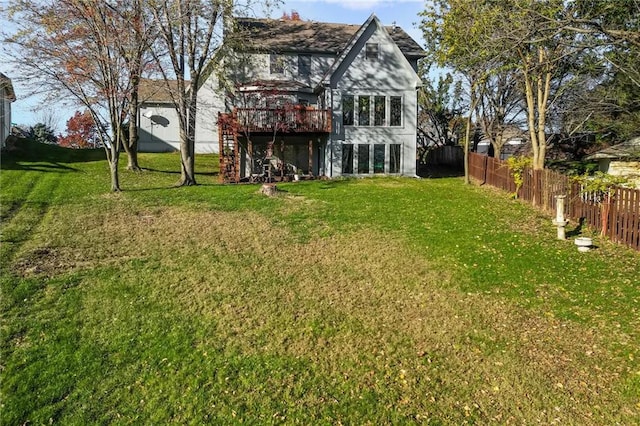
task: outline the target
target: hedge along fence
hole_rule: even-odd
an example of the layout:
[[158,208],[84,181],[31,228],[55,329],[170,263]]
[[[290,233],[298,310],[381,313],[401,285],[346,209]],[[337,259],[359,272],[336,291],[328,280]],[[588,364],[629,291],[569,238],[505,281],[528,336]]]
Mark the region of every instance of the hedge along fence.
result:
[[[593,193],[582,193],[580,184],[574,181],[568,176],[549,170],[533,170],[527,167],[523,174],[523,183],[517,194],[518,198],[529,202],[547,212],[554,213],[556,206],[555,195],[567,195],[564,216],[596,229],[601,229],[602,219],[601,197]],[[640,190],[617,187],[614,192],[609,208],[607,225],[603,232],[611,240],[628,246],[640,251]],[[495,158],[475,153],[469,153],[469,169],[470,177],[480,182],[512,193],[516,192],[516,185],[506,162]]]

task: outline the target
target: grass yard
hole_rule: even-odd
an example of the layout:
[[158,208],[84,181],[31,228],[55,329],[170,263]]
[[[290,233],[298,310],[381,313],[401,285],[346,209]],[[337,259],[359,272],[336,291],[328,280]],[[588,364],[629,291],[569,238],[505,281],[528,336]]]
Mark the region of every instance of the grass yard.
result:
[[256,185],[217,185],[215,156],[197,157],[199,187],[177,188],[178,154],[140,154],[144,173],[121,172],[122,194],[109,194],[108,169],[101,153],[29,145],[19,153],[3,154],[0,178],[2,329],[0,423],[8,425],[53,423],[70,424],[409,424],[640,424],[640,254],[596,238],[597,250],[579,254],[571,241],[557,241],[551,219],[490,188],[466,186],[457,178],[422,180],[387,178],[304,182],[280,185],[282,195],[271,199],[258,194]]

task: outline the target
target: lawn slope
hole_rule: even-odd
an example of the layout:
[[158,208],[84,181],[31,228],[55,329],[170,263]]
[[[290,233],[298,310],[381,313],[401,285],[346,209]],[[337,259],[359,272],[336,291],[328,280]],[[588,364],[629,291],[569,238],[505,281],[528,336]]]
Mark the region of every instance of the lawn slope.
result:
[[598,249],[581,255],[569,241],[557,241],[550,219],[496,191],[464,185],[459,178],[419,180],[396,178],[320,181],[280,185],[281,195],[270,199],[259,194],[257,186],[216,184],[216,156],[200,156],[196,159],[199,187],[177,188],[179,157],[175,154],[140,154],[143,173],[122,171],[122,193],[109,193],[108,168],[100,152],[71,151],[36,145],[3,155],[0,177],[2,328],[2,423],[223,424],[241,422],[264,424],[504,423],[633,424],[640,420],[639,254],[596,238]]

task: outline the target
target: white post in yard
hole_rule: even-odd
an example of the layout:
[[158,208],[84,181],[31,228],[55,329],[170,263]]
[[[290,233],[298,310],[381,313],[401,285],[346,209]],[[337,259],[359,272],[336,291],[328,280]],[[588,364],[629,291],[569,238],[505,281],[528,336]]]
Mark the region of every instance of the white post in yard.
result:
[[552,222],[557,228],[557,238],[560,240],[565,240],[566,236],[565,235],[565,227],[568,222],[564,217],[564,203],[567,195],[555,195],[556,203],[556,217]]

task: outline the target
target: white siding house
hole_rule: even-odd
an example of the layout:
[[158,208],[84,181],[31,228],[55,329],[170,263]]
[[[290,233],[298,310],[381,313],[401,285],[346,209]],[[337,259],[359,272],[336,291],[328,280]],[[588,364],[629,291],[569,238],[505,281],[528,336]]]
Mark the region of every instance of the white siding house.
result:
[[139,97],[141,104],[138,110],[138,135],[139,139],[138,144],[139,151],[144,152],[166,152],[179,150],[180,143],[178,117],[170,93],[171,88],[166,87],[164,80],[142,80],[140,84],[139,93]]
[[6,138],[11,134],[11,103],[15,101],[16,99],[15,93],[10,79],[2,73],[0,73],[0,146],[4,149]]
[[[400,27],[383,25],[374,14],[361,25],[353,25],[287,20],[236,18],[237,30],[243,40],[242,48],[211,65],[207,77],[198,90],[199,108],[196,119],[196,152],[221,152],[221,174],[226,181],[250,180],[270,167],[283,179],[288,172],[327,177],[384,174],[415,176],[416,170],[417,89],[422,85],[417,73],[417,61],[426,55],[419,45]],[[170,114],[171,102],[157,96],[151,97],[141,105],[140,150],[163,150],[168,147],[177,148],[177,124]],[[161,129],[151,120],[145,120],[145,112],[165,117],[166,128]]]

